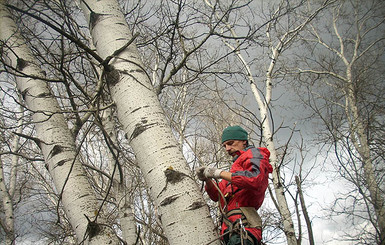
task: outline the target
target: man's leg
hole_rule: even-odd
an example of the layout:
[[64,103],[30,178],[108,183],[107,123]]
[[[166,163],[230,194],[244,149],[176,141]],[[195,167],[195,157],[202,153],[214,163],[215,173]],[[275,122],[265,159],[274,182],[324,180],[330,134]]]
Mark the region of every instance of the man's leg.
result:
[[[239,234],[233,234],[227,242],[226,245],[241,245],[242,243],[241,238]],[[243,242],[244,245],[255,245],[250,241],[245,239]]]

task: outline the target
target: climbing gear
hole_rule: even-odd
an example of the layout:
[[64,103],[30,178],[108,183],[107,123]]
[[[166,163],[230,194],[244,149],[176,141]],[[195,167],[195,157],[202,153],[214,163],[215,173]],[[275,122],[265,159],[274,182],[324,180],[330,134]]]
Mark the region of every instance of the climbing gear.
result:
[[231,225],[231,220],[230,222],[229,217],[236,215],[241,215],[241,219],[240,219],[243,225],[247,228],[257,228],[261,229],[262,227],[262,221],[257,211],[254,207],[241,207],[238,209],[234,209],[229,211],[225,214],[224,221],[229,228]]
[[262,220],[257,211],[254,207],[240,207],[241,212],[242,210],[243,217],[244,215],[246,219],[250,228],[257,228],[262,229]]
[[[241,241],[246,240],[250,241],[253,244],[255,244],[255,239],[252,238],[245,228],[257,228],[261,229],[262,227],[262,221],[257,211],[254,207],[241,207],[238,209],[234,209],[229,211],[224,215],[223,220],[223,221],[227,226],[229,230],[230,231],[229,236],[230,237],[235,233],[239,234],[241,238]],[[235,215],[239,215],[242,217],[238,219],[237,219],[233,222],[231,222],[229,218]]]

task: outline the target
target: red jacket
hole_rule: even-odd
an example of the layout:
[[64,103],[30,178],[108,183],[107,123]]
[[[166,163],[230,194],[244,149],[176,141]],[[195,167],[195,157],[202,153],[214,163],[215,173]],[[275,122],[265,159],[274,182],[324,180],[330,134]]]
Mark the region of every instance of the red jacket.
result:
[[[233,161],[234,161],[230,171],[232,174],[231,182],[224,180],[220,181],[218,185],[221,191],[227,200],[227,209],[224,211],[228,211],[242,207],[254,207],[258,210],[263,202],[265,196],[265,192],[268,186],[268,174],[272,172],[272,167],[269,162],[270,152],[265,148],[257,148],[253,146],[249,146],[244,151],[240,151]],[[218,190],[214,185],[210,187],[206,185],[206,190],[210,198],[214,201],[218,201],[220,196]],[[261,229],[253,228],[245,228],[249,231],[260,241],[262,237],[262,233]],[[232,223],[236,220],[240,218],[240,215],[234,215],[229,218]],[[227,229],[227,225],[223,222],[221,234]],[[225,204],[223,198],[220,198],[221,206],[223,208]]]

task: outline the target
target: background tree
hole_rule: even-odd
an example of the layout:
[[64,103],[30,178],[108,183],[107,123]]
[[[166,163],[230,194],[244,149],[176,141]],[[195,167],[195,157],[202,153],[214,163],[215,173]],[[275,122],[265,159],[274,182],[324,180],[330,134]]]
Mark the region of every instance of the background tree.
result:
[[384,88],[383,77],[384,37],[385,18],[383,10],[384,5],[383,1],[369,1],[364,4],[358,1],[343,1],[336,4],[325,17],[320,19],[326,26],[317,26],[313,25],[303,43],[309,50],[309,54],[302,57],[299,71],[301,84],[298,90],[306,103],[320,120],[319,141],[330,146],[335,155],[334,166],[342,178],[349,183],[349,188],[340,191],[341,195],[336,199],[332,209],[333,215],[347,215],[355,232],[344,235],[349,239],[357,239],[359,244],[375,243],[384,244],[385,205],[384,201],[383,170],[384,164],[383,151],[378,149],[383,147],[382,140],[378,141],[378,137],[383,137],[383,130],[378,127],[383,124],[383,106],[384,96],[382,92]]

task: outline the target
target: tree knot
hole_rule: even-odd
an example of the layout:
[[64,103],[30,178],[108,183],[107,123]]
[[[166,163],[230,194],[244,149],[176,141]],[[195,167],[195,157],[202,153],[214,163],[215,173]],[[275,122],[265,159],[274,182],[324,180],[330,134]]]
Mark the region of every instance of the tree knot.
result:
[[167,181],[168,182],[172,184],[174,184],[182,180],[187,175],[181,172],[177,171],[175,171],[171,166],[164,171]]

